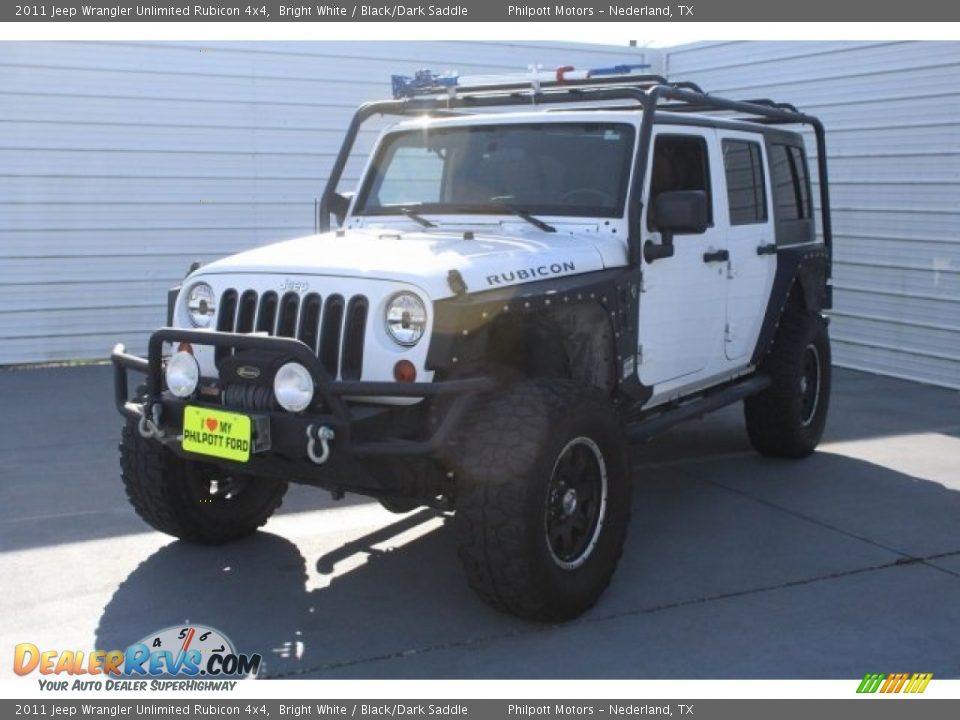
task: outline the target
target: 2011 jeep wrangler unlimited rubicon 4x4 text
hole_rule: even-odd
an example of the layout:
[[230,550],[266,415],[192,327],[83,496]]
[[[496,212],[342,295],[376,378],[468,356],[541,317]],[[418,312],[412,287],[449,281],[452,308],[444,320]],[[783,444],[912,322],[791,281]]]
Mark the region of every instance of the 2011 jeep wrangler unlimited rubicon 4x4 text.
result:
[[[411,78],[394,77],[394,99],[362,105],[353,119],[320,203],[320,233],[255,249],[195,268],[169,296],[168,327],[153,332],[145,359],[114,348],[117,408],[127,419],[120,446],[123,481],[134,508],[152,527],[185,540],[216,545],[256,531],[279,506],[289,481],[369,495],[397,513],[428,505],[453,514],[462,562],[472,588],[497,609],[549,621],[576,617],[596,601],[610,581],[624,544],[632,502],[627,446],[684,420],[742,400],[750,442],[762,454],[799,458],[814,451],[824,428],[830,389],[830,348],[823,310],[830,306],[830,213],[823,126],[791,105],[765,100],[734,101],[705,94],[698,86],[616,68],[468,85],[424,71]],[[406,118],[382,133],[355,194],[340,194],[337,187],[363,122],[378,115]],[[821,234],[818,240],[804,141],[784,125],[808,126],[816,141]],[[130,397],[128,371],[146,374],[145,383]]]

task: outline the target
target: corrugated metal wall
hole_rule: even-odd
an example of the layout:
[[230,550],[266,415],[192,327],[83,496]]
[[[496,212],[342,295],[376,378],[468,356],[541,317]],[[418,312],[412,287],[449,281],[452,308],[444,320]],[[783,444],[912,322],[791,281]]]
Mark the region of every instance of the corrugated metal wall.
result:
[[[645,52],[634,48],[551,43],[297,42],[241,43],[20,43],[0,42],[0,364],[106,356],[117,339],[141,351],[149,330],[163,323],[166,289],[182,277],[191,260],[207,260],[260,244],[313,231],[314,200],[321,190],[349,119],[359,102],[389,96],[389,75],[429,67],[440,70],[455,68],[466,74],[524,71],[528,64],[592,66],[644,61]],[[346,177],[356,179],[358,162],[352,163]]]
[[[312,231],[314,204],[353,109],[362,101],[387,95],[389,74],[426,66],[472,73],[515,71],[532,62],[586,66],[623,61],[660,63],[659,54],[630,48],[538,43],[270,43],[0,43],[0,364],[104,356],[117,338],[141,350],[148,330],[162,322],[165,291],[194,259],[206,260],[255,245]],[[823,118],[828,127],[836,236],[834,336],[837,363],[960,388],[960,43],[769,43],[707,43],[664,49],[662,61],[670,77],[693,79],[717,94],[786,99]],[[357,177],[356,161],[347,176]]]
[[831,330],[836,364],[960,388],[960,43],[763,42],[759,43],[706,43],[666,49],[664,63],[670,78],[695,80],[710,92],[741,98],[767,97],[790,102],[821,118],[827,127],[835,237],[835,306]]

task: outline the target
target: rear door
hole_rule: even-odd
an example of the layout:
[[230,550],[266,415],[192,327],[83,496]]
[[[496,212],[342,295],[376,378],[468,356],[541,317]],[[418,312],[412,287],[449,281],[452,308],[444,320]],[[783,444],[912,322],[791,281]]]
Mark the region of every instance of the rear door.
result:
[[719,137],[723,161],[723,178],[725,186],[721,201],[728,223],[726,246],[728,253],[725,324],[724,329],[724,351],[728,360],[747,362],[754,351],[770,296],[776,269],[776,249],[771,197],[770,179],[766,170],[768,166],[763,138],[757,134],[720,130]]

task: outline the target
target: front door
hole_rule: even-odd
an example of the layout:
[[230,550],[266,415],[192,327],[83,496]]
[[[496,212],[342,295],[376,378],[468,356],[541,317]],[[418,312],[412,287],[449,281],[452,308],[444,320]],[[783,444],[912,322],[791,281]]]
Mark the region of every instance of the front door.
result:
[[723,340],[727,265],[723,253],[726,241],[725,221],[718,222],[714,200],[720,188],[715,187],[710,167],[721,167],[716,131],[710,128],[654,128],[650,166],[646,175],[645,207],[643,221],[643,241],[662,242],[650,209],[660,192],[680,190],[701,190],[707,193],[712,221],[705,233],[698,235],[675,235],[673,256],[648,262],[644,259],[639,329],[638,376],[645,385],[654,387],[657,396],[694,384],[705,376],[711,361],[723,356]]

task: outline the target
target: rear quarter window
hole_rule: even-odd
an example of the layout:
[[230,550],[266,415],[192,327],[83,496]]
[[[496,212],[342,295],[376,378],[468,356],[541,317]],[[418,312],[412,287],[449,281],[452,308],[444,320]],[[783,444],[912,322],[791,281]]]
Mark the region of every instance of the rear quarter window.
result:
[[778,221],[808,219],[812,214],[808,189],[805,160],[799,147],[782,144],[773,144],[770,149],[770,160],[774,199],[775,215]]

